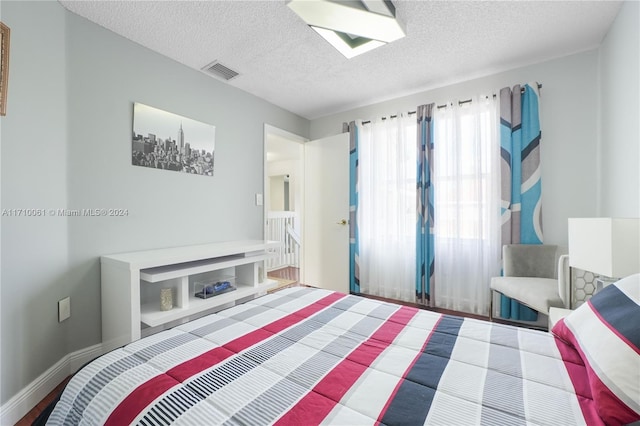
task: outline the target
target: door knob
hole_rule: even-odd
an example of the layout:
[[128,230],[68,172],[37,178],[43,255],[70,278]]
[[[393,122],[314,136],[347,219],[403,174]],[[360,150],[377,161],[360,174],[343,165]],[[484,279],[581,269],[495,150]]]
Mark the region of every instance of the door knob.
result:
[[347,225],[347,220],[345,219],[340,220],[342,221],[336,222],[338,225]]

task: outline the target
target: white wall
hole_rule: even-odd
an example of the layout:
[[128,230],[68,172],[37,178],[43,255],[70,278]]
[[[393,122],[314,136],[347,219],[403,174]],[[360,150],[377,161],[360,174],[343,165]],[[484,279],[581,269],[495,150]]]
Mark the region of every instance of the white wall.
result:
[[501,87],[535,81],[542,83],[540,116],[542,132],[541,150],[543,195],[543,229],[545,242],[567,246],[567,221],[568,217],[594,216],[598,207],[594,189],[597,185],[597,176],[595,172],[597,162],[598,72],[598,51],[593,50],[509,71],[360,108],[317,119],[311,122],[311,138],[316,139],[341,132],[341,123],[357,119],[366,119],[415,110],[417,105],[435,102],[439,104],[447,101],[468,99],[471,95],[497,93]]
[[285,199],[284,192],[284,175],[279,175],[275,176],[269,175],[269,200],[268,211],[284,211],[284,203]]
[[[67,354],[101,342],[99,256],[104,254],[227,240],[263,237],[263,208],[254,204],[254,194],[263,192],[263,158],[264,122],[307,137],[309,121],[157,54],[64,10],[58,2],[2,2],[2,19],[12,30],[8,115],[2,118],[2,208],[124,208],[130,213],[124,217],[92,217],[2,218],[2,371],[0,404],[6,401]],[[216,125],[215,174],[213,178],[131,166],[131,142],[133,102],[140,102]],[[57,324],[57,300],[71,295],[71,319]]]
[[627,1],[623,5],[600,49],[601,95],[601,138],[600,142],[601,162],[601,185],[599,189],[600,201],[600,212],[602,216],[621,217],[640,217],[640,4],[636,1]]
[[[302,192],[303,176],[302,163],[300,159],[295,160],[271,161],[267,163],[267,169],[268,176],[278,176],[289,175],[290,201],[290,211],[295,211],[301,214],[302,208]],[[299,148],[300,158],[303,158],[303,144],[299,143]],[[279,210],[272,205],[270,210]],[[282,195],[282,206],[284,202],[284,195]]]

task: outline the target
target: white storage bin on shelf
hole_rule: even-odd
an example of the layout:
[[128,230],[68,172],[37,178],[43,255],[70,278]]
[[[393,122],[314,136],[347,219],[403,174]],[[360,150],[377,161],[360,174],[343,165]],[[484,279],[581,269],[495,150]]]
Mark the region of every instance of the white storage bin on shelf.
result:
[[[265,260],[275,255],[267,251],[281,244],[275,241],[247,240],[117,254],[101,257],[102,299],[102,323],[103,349],[107,351],[141,338],[141,328],[156,327],[201,313],[205,311],[262,293],[275,286],[277,282],[266,278]],[[215,281],[232,280],[235,290],[205,298],[196,297],[195,285],[197,281]],[[164,288],[172,288],[173,309],[161,311],[160,291]]]

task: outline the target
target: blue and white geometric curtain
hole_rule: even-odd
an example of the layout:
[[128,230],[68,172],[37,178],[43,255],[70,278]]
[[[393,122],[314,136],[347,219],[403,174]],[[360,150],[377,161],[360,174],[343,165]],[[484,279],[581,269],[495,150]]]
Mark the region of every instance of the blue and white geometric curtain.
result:
[[[503,88],[500,92],[500,132],[501,154],[502,244],[543,244],[542,229],[540,151],[541,132],[539,118],[539,94],[537,82],[523,86],[517,85],[512,88]],[[537,312],[506,297],[501,295],[500,316],[509,319],[532,321],[537,320]]]
[[417,108],[417,198],[416,247],[416,298],[419,303],[431,305],[433,300],[434,284],[434,263],[435,259],[434,252],[434,194],[432,185],[434,137],[432,120],[434,103],[426,105],[422,105]]
[[349,233],[350,237],[350,293],[360,293],[359,245],[359,238],[357,218],[358,202],[358,128],[355,121],[348,123],[343,123],[343,133],[349,131],[350,147],[350,193],[349,197],[350,201]]

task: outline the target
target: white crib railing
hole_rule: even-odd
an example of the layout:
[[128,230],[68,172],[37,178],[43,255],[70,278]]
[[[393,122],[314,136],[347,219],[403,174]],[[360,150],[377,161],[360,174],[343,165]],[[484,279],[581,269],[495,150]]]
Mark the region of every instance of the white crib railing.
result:
[[282,245],[269,251],[277,253],[276,257],[272,258],[267,261],[267,269],[268,271],[290,266],[295,267],[299,267],[300,239],[295,230],[297,216],[297,212],[281,211],[269,211],[267,218],[267,240],[281,241]]

